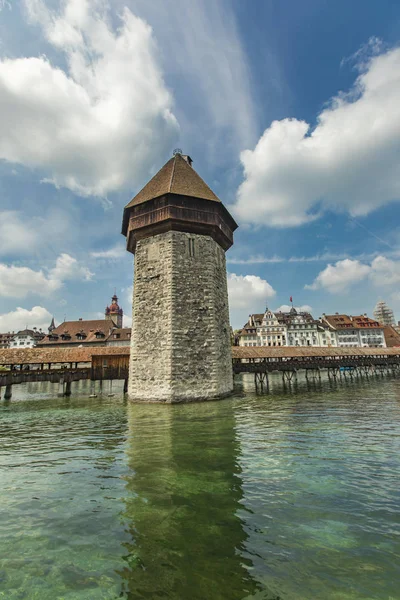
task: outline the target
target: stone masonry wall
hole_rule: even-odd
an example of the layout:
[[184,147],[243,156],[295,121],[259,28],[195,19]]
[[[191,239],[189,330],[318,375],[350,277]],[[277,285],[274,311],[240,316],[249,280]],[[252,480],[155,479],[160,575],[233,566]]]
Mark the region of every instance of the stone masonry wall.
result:
[[141,401],[183,402],[221,397],[231,393],[233,386],[225,255],[224,251],[211,237],[173,231],[139,241],[136,248],[131,357],[128,395],[131,399]]

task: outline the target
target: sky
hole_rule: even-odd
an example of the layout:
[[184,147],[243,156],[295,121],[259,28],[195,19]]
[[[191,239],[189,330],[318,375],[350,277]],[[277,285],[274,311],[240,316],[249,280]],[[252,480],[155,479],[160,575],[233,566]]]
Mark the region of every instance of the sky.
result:
[[193,158],[193,166],[228,208],[239,224],[234,245],[227,253],[228,283],[232,327],[242,326],[250,313],[287,308],[291,295],[295,306],[311,311],[314,317],[337,312],[371,315],[377,299],[385,299],[400,320],[400,3],[396,0],[251,0],[112,0],[0,0],[0,332],[35,326],[47,328],[53,315],[57,324],[65,320],[101,318],[115,290],[126,315],[124,323],[130,325],[134,257],[126,251],[121,226],[123,207],[180,147]]

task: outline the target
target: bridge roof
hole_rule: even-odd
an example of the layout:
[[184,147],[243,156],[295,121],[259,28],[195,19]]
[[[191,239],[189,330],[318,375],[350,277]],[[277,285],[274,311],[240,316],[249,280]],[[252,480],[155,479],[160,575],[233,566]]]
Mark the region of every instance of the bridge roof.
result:
[[20,349],[21,348],[11,349],[0,349],[0,365],[44,364],[53,363],[92,363],[92,355],[129,355],[130,346],[111,346],[109,347],[53,348],[44,348],[40,347]]
[[232,349],[232,358],[237,359],[276,358],[309,357],[326,357],[349,356],[400,355],[400,348],[364,348],[358,347],[354,348],[322,347],[253,347],[244,347],[234,346]]

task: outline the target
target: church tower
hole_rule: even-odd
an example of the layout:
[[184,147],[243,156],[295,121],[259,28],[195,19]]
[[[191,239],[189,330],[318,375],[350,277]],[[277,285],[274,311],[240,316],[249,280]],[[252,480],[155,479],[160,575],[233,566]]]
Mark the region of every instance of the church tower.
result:
[[135,269],[133,299],[133,315],[128,396],[135,401],[172,403],[220,398],[232,392],[233,384],[225,252],[233,245],[233,232],[238,226],[219,199],[193,169],[191,157],[176,153],[124,209],[122,233],[127,237],[127,249],[135,255]]
[[110,305],[106,307],[105,312],[105,321],[112,321],[115,327],[122,328],[123,324],[123,310],[118,304],[118,297],[114,294],[112,301]]

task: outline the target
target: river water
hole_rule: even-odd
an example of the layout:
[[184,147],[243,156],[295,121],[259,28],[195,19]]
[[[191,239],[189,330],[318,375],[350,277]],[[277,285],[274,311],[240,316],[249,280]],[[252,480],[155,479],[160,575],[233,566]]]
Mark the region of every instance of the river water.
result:
[[19,388],[10,402],[0,401],[0,598],[8,600],[99,600],[138,599],[209,600],[293,600],[400,599],[400,380],[388,379],[309,386],[302,382],[296,390],[286,391],[274,383],[270,396],[256,396],[249,385],[239,386],[234,397],[223,401],[184,406],[132,405],[124,401],[120,389],[113,395],[89,399],[87,389],[81,383],[69,399],[55,397],[53,385]]

